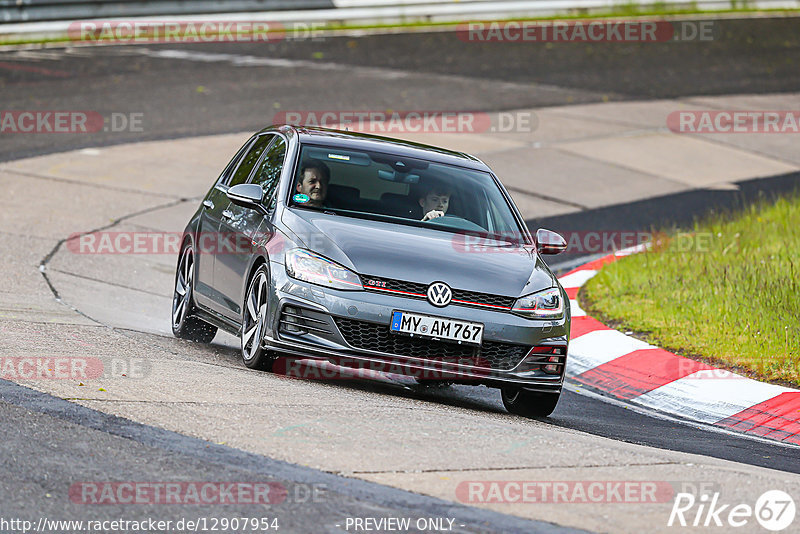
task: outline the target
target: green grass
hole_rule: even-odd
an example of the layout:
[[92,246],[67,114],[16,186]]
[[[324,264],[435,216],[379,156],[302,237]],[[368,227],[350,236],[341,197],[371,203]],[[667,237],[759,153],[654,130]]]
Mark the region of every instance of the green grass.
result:
[[696,224],[692,232],[663,234],[663,238],[655,239],[652,251],[631,256],[604,267],[579,293],[580,305],[597,318],[672,351],[761,379],[796,386],[800,385],[800,193],[771,202],[762,201],[735,215],[718,215]]

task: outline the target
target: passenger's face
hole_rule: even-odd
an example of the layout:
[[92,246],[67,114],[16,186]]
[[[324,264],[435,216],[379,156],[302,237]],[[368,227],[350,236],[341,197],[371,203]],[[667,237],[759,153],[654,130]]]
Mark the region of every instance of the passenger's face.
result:
[[310,200],[306,205],[317,206],[322,206],[327,194],[327,186],[319,170],[315,169],[307,169],[297,187],[297,192],[307,195]]
[[433,191],[429,193],[418,201],[423,209],[423,214],[425,214],[432,210],[443,211],[441,212],[446,213],[449,206],[450,195]]

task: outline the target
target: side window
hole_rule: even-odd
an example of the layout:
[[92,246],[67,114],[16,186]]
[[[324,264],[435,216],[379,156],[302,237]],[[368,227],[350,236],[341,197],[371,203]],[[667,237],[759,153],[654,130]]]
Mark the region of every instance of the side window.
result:
[[[265,193],[263,198],[272,200],[279,182],[284,160],[286,153],[286,144],[283,138],[279,136],[275,136],[275,141],[269,148],[261,164],[260,168],[254,176],[253,183],[261,185]],[[270,203],[270,208],[272,207],[272,203]]]
[[[510,210],[505,210],[505,213],[498,208],[497,204],[490,199],[487,199],[489,210],[489,231],[494,232],[512,237],[515,239],[523,239],[519,231],[515,230],[514,224],[514,220],[509,218],[511,214]],[[496,201],[501,201],[503,198],[497,198]]]
[[246,182],[251,172],[264,150],[272,139],[273,135],[263,135],[254,142],[242,159],[238,167],[231,178],[228,184],[230,186],[238,185]]
[[247,152],[248,148],[252,145],[254,138],[250,138],[239,150],[227,165],[216,183],[226,185],[231,175],[239,163],[243,155]]

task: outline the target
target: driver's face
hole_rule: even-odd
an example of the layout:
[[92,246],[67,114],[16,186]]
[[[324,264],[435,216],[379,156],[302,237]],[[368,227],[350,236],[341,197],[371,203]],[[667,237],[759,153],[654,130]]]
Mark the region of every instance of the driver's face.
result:
[[310,200],[306,205],[320,207],[325,200],[327,191],[327,185],[318,169],[307,169],[297,187],[297,192],[307,195]]
[[423,215],[433,210],[439,211],[446,213],[449,206],[450,195],[432,191],[418,201],[423,209]]

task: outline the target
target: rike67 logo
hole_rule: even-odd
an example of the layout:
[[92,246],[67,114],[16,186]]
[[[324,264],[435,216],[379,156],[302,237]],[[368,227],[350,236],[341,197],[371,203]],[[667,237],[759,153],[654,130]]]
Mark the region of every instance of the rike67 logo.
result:
[[754,506],[745,503],[733,504],[720,502],[720,493],[703,494],[698,497],[690,493],[677,493],[667,526],[716,527],[735,528],[751,525],[753,517],[764,528],[773,532],[783,531],[793,523],[796,512],[795,502],[789,494],[780,490],[771,490],[762,494],[757,500]]

